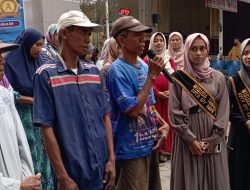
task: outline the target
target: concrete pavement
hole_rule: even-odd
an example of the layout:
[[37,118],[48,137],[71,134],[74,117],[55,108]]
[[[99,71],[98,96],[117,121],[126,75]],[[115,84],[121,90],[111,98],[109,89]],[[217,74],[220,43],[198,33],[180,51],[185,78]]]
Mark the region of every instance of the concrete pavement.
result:
[[168,161],[164,163],[160,163],[160,173],[162,186],[162,190],[169,190],[170,188],[170,181],[171,165],[171,160],[168,160]]

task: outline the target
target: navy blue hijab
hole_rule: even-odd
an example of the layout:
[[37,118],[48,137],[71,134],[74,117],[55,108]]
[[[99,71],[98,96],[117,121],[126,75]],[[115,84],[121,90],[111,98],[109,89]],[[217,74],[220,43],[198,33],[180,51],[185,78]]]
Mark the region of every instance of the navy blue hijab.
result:
[[5,73],[8,79],[14,90],[19,92],[22,95],[29,96],[33,97],[33,85],[32,80],[35,72],[37,68],[41,66],[47,59],[47,56],[41,53],[35,58],[31,57],[30,52],[31,49],[34,44],[38,41],[44,37],[41,32],[34,28],[29,28],[24,31],[16,38],[15,43],[20,44],[19,48],[7,54],[6,59],[5,69]]

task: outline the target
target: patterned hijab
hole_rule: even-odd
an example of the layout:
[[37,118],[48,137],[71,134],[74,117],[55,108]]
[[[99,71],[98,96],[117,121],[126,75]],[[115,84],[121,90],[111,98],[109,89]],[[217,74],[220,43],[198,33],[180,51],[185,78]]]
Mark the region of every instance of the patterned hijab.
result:
[[57,50],[58,48],[56,44],[54,44],[52,39],[54,34],[57,32],[57,24],[51,24],[48,28],[47,32],[45,36],[47,43],[48,43],[54,48]]
[[[183,36],[178,32],[172,32],[169,36],[168,41],[168,45],[167,54],[174,59],[174,61],[177,67],[177,69],[182,69],[184,64],[184,47]],[[181,44],[180,48],[176,51],[171,47],[171,38],[175,35],[177,35],[181,40]]]
[[27,96],[33,96],[33,84],[32,82],[33,76],[36,70],[39,66],[43,64],[43,62],[47,60],[46,57],[45,57],[40,54],[35,58],[31,57],[30,52],[30,51],[32,47],[36,42],[44,37],[37,29],[33,28],[28,28],[19,35],[16,39],[15,43],[19,44],[20,46],[19,48],[15,50],[8,53],[5,59],[6,60],[5,67],[5,73],[10,83],[14,90],[19,92],[21,94]]
[[240,74],[241,74],[244,81],[249,88],[250,86],[250,68],[246,67],[243,62],[242,58],[243,52],[246,47],[246,46],[250,44],[250,38],[248,38],[244,40],[241,44],[240,51],[240,55],[241,65]]
[[[170,61],[170,57],[167,53],[167,45],[165,35],[164,37],[163,33],[159,32],[157,32],[153,34],[150,39],[149,48],[150,49],[154,50],[156,53],[157,54],[162,57],[162,60],[163,58],[165,64],[166,64],[165,68],[167,69],[170,74],[171,74],[175,71],[174,70],[171,66]],[[161,35],[164,41],[164,46],[162,50],[160,52],[156,52],[154,46],[154,40],[157,35]]]

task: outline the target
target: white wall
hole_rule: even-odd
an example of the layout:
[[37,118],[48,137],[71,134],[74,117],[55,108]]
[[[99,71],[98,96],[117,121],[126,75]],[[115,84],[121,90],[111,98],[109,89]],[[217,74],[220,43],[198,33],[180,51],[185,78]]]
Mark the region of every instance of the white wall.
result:
[[25,23],[26,27],[35,27],[41,30],[42,31],[44,31],[40,29],[43,29],[43,18],[42,1],[40,0],[24,0],[24,15]]
[[45,33],[47,31],[47,27],[52,23],[56,23],[61,14],[70,10],[80,10],[80,8],[79,1],[73,0],[72,1],[68,0],[24,0],[24,10],[26,27],[35,27],[40,30],[40,31]]

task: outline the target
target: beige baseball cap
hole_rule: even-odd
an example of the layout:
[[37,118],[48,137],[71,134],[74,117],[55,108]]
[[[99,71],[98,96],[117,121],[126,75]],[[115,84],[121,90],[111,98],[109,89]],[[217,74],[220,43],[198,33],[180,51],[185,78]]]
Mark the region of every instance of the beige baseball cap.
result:
[[77,26],[89,28],[92,28],[92,31],[95,32],[99,32],[103,31],[103,26],[95,23],[92,23],[89,19],[83,12],[75,10],[72,10],[62,14],[59,19],[57,25],[57,32],[59,32],[61,28],[62,29],[63,29],[69,26]]

